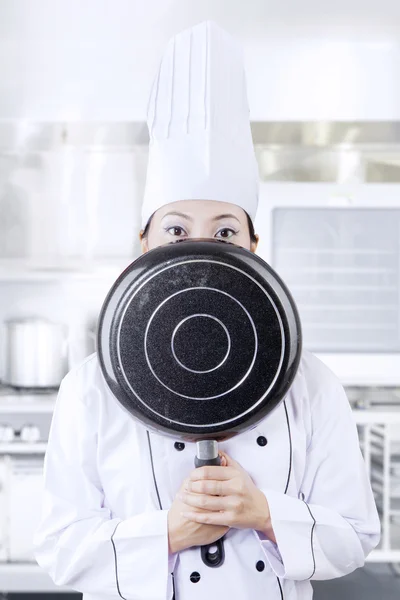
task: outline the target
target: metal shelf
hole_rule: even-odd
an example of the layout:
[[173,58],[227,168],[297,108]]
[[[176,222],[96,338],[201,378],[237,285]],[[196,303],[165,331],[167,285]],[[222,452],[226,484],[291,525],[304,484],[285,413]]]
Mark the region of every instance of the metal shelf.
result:
[[397,408],[393,407],[361,410],[362,409],[353,409],[353,412],[355,420],[358,425],[377,424],[396,425],[400,424],[400,406]]
[[38,592],[59,592],[61,593],[74,591],[67,588],[57,586],[53,583],[48,574],[43,571],[36,563],[0,563],[0,592],[8,592],[12,593],[29,592],[33,593]]
[[45,454],[47,447],[47,443],[43,442],[30,443],[18,442],[10,442],[12,443],[4,444],[0,443],[0,455],[33,454]]
[[53,282],[69,280],[115,280],[121,273],[134,259],[134,257],[128,257],[117,260],[70,260],[57,263],[40,264],[16,259],[0,259],[0,282]]
[[373,550],[367,558],[365,562],[374,563],[400,563],[400,549],[398,550],[386,550],[388,551],[380,550]]
[[57,389],[47,391],[17,390],[5,385],[0,385],[0,416],[4,414],[52,414],[58,393]]
[[53,414],[56,398],[55,395],[52,399],[40,400],[29,402],[21,402],[16,395],[11,401],[5,402],[0,398],[0,415],[7,414]]

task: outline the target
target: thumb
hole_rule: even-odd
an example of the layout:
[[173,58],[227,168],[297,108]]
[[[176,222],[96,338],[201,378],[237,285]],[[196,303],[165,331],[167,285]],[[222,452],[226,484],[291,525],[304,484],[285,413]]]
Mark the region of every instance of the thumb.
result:
[[233,467],[239,470],[243,470],[243,467],[236,461],[223,451],[221,450],[220,449],[219,454],[221,458],[221,466],[226,466]]

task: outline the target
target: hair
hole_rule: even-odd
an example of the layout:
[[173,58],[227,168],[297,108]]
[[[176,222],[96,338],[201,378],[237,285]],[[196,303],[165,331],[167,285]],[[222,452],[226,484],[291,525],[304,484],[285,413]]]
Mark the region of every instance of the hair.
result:
[[[257,243],[257,239],[256,237],[254,225],[250,217],[246,211],[245,212],[247,219],[248,226],[250,238],[251,243],[253,244]],[[146,225],[142,235],[142,239],[146,239],[147,238],[150,226],[154,213],[153,214],[148,221]]]
[[257,239],[253,222],[252,220],[246,211],[245,212],[247,218],[248,226],[249,230],[250,240],[252,244],[256,244],[257,243]]

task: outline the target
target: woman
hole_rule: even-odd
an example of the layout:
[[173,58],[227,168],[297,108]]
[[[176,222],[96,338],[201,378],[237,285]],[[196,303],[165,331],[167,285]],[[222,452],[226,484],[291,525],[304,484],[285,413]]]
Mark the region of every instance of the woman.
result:
[[[359,568],[379,539],[379,520],[359,447],[357,432],[345,393],[334,375],[310,353],[304,351],[295,380],[285,400],[257,427],[220,444],[223,467],[193,468],[195,444],[178,442],[148,431],[124,411],[105,385],[95,354],[69,373],[62,383],[54,415],[46,458],[43,518],[36,537],[37,559],[57,583],[83,592],[85,600],[120,598],[144,600],[169,599],[175,594],[175,600],[267,598],[274,600],[309,600],[312,596],[311,579],[337,578]],[[257,206],[257,171],[251,139],[242,62],[236,43],[215,25],[206,22],[175,37],[167,48],[151,95],[148,120],[151,142],[141,235],[143,252],[181,238],[218,238],[255,252],[258,240],[252,224]],[[210,568],[202,563],[198,547],[218,539],[224,534],[225,562],[220,568]]]

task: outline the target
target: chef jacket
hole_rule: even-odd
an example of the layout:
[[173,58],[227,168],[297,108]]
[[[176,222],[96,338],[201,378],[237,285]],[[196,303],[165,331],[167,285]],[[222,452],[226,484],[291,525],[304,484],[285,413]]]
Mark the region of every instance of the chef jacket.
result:
[[35,537],[36,559],[56,583],[83,593],[84,600],[170,600],[175,592],[175,600],[284,600],[308,600],[312,598],[311,581],[341,577],[363,565],[366,557],[379,541],[380,524],[366,470],[360,450],[358,436],[350,405],[341,384],[325,365],[309,352],[303,351],[297,375],[285,400],[255,427],[220,444],[220,448],[242,465],[268,500],[276,544],[255,530],[231,528],[224,537],[225,561],[221,567],[211,568],[202,562],[200,548],[193,547],[169,556],[167,524],[168,510],[183,481],[194,469],[195,443],[178,443],[173,438],[148,431],[117,402],[104,381],[95,353],[64,378],[58,395],[45,459],[43,514]]

